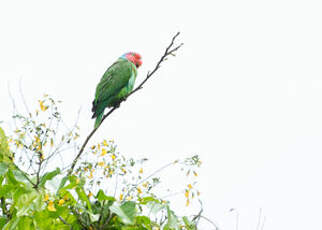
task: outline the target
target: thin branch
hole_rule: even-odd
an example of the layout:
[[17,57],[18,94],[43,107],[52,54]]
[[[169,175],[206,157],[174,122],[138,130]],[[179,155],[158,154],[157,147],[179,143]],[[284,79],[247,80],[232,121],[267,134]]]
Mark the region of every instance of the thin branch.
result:
[[214,226],[215,230],[219,230],[218,226],[212,221],[208,218],[204,216],[200,215],[199,217],[205,220]]
[[90,139],[96,131],[100,126],[106,117],[107,117],[117,108],[115,107],[114,107],[105,115],[104,116],[101,123],[95,128],[94,128],[85,140],[79,152],[73,161],[71,165],[71,167],[67,174],[70,175],[72,174],[77,162],[81,156],[86,146]]
[[265,215],[263,218],[261,229],[262,230],[264,229],[264,226],[266,219]]
[[1,204],[2,214],[7,216],[8,219],[12,218],[11,217],[11,215],[7,208],[5,201],[5,198],[3,197],[1,197]]
[[29,183],[35,187],[35,185],[29,177],[27,173],[26,173],[22,170],[12,161],[15,168],[22,173],[25,178],[29,181]]
[[61,217],[61,216],[57,217],[66,225],[71,225],[69,224]]
[[257,225],[256,230],[260,230],[260,226],[262,217],[262,210],[260,207],[259,214]]
[[29,116],[31,114],[28,106],[25,99],[24,92],[23,94],[21,83],[22,83],[22,79],[20,76],[19,83],[19,89],[20,95],[22,99],[22,101],[26,110]]
[[[17,108],[16,107],[15,101],[11,93],[10,87],[10,83],[8,81],[8,85],[7,88],[8,86],[8,91],[9,97],[11,100],[12,105],[13,109],[13,114],[16,115]],[[17,127],[15,119],[13,119],[15,127],[16,130],[17,128]]]
[[172,40],[170,44],[166,49],[163,55],[160,59],[155,67],[151,72],[149,71],[145,79],[126,97],[128,97],[137,91],[143,88],[143,86],[152,75],[161,67],[161,63],[165,61],[169,55],[174,56],[174,52],[175,52],[184,45],[182,43],[171,50],[170,50],[173,46],[176,38],[180,35],[180,32],[178,32],[172,39]]
[[43,153],[40,153],[38,159],[39,157],[38,168],[38,169],[36,173],[36,184],[33,186],[37,189],[40,183],[40,173],[43,161],[41,158]]
[[[166,60],[168,56],[172,56],[176,55],[174,53],[183,46],[183,42],[179,45],[174,47],[174,43],[176,39],[180,34],[180,31],[173,36],[173,37],[170,44],[168,46],[165,50],[164,54],[161,57],[152,71],[148,71],[148,72],[145,79],[130,93],[127,96],[123,101],[124,101],[130,96],[139,90],[143,88],[143,86],[152,76],[161,66],[161,62],[162,63]],[[101,123],[97,127],[92,130],[85,140],[78,153],[71,165],[71,168],[68,170],[67,175],[71,175],[79,159],[84,151],[87,144],[91,138],[106,118],[112,114],[118,107],[119,109],[119,105],[118,105],[109,110],[108,113],[103,116]]]
[[160,172],[165,169],[174,164],[176,163],[172,162],[170,163],[169,163],[156,170],[148,176],[144,178],[135,184],[132,184],[133,187],[132,188],[128,190],[127,194],[125,195],[122,201],[124,201],[130,194],[135,188],[147,180]]

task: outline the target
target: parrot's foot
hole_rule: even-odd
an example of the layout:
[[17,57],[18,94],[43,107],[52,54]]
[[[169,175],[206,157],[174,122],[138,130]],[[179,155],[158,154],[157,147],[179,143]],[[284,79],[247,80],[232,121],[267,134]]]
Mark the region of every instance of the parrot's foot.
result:
[[118,103],[114,105],[115,108],[119,108],[121,103]]

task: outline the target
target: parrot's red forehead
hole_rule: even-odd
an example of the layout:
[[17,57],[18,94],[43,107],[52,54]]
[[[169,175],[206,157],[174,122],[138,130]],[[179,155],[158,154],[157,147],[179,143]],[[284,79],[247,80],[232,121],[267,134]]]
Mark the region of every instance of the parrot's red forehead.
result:
[[129,52],[123,55],[127,60],[128,60],[132,62],[137,68],[141,66],[142,64],[141,58],[142,58],[140,54],[133,52]]

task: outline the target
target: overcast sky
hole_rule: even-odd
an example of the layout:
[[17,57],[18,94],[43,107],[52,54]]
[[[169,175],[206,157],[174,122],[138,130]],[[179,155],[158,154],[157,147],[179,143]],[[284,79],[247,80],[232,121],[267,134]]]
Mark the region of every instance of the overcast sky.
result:
[[201,156],[203,163],[200,175],[200,185],[206,215],[225,230],[235,230],[235,213],[230,213],[229,208],[235,208],[239,213],[239,230],[255,230],[260,207],[266,217],[264,230],[307,229],[322,229],[321,215],[322,173],[322,66],[322,6],[320,1],[275,0],[265,1],[236,0],[214,1],[106,1],[15,1],[0,1],[0,119],[8,123],[11,115],[11,103],[8,96],[8,82],[14,95],[18,97],[19,79],[22,78],[22,86],[27,102],[32,106],[45,92],[64,102],[62,107],[67,123],[76,119],[78,109],[82,107],[80,119],[81,132],[84,137],[94,125],[90,111],[96,85],[104,72],[119,56],[128,51],[136,51],[143,56],[143,65],[139,70],[137,81],[141,81],[145,75],[154,65],[175,33],[181,31],[179,42],[186,43],[178,54],[165,63],[145,88],[126,101],[100,129],[93,139],[99,141],[101,137],[114,138],[123,154],[129,156],[147,156],[156,167],[170,161],[197,153]]

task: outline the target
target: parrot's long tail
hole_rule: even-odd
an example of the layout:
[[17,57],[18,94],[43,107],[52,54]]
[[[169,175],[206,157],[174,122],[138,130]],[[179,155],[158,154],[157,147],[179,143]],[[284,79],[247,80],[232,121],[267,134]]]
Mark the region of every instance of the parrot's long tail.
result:
[[95,129],[98,128],[98,127],[100,124],[102,120],[104,113],[101,113],[97,115],[97,118],[96,118],[94,127]]

